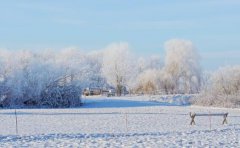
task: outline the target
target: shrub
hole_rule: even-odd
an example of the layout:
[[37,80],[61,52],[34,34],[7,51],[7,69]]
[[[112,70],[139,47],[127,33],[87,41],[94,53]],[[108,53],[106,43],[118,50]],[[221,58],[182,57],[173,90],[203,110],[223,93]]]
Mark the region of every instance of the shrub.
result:
[[207,84],[201,93],[193,103],[199,105],[219,106],[224,107],[239,107],[240,105],[240,66],[234,66],[230,67],[227,67],[221,68],[213,74],[206,84]]

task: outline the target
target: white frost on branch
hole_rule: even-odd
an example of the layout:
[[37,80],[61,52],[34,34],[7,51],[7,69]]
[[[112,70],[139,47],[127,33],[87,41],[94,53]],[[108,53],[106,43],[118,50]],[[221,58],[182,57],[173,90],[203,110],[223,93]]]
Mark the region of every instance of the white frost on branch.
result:
[[106,79],[108,83],[116,88],[118,96],[119,94],[120,96],[124,87],[131,87],[134,80],[132,79],[136,78],[137,69],[134,58],[133,57],[131,53],[130,54],[129,45],[126,43],[114,43],[110,45],[104,50],[103,56],[103,60],[102,73],[103,75]]
[[201,74],[201,69],[199,61],[200,59],[195,47],[191,41],[185,40],[175,39],[174,39],[167,41],[165,44],[166,53],[165,64],[165,68],[166,72],[170,75],[173,80],[174,84],[174,91],[175,93],[179,92],[186,93],[194,93],[198,92],[200,88]]

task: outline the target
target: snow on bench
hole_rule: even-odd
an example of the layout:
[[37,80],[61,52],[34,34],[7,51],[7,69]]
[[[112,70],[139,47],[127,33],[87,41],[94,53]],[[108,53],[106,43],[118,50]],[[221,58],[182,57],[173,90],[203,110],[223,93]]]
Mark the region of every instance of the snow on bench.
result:
[[223,121],[222,124],[227,124],[227,119],[226,119],[228,115],[228,113],[207,113],[209,114],[205,113],[192,113],[190,112],[191,121],[190,125],[195,125],[195,121],[194,120],[196,116],[222,116],[223,117]]

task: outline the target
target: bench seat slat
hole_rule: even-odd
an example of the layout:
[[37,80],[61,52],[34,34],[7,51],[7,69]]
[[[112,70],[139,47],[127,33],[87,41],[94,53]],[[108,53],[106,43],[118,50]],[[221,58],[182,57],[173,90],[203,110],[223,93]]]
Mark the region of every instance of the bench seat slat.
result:
[[195,116],[223,116],[227,114],[228,113],[218,113],[206,114],[208,113],[204,114],[200,114],[196,113]]

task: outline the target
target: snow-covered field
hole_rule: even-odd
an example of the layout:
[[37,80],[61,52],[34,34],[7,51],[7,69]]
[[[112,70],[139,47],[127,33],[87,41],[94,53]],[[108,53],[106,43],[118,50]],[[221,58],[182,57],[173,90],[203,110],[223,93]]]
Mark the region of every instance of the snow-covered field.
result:
[[[189,147],[206,147],[210,146],[223,147],[240,147],[240,109],[227,109],[202,107],[181,105],[177,99],[172,99],[172,101],[146,96],[136,96],[134,97],[115,97],[109,98],[101,97],[93,98],[91,97],[84,99],[85,105],[79,108],[63,109],[17,109],[18,121],[18,135],[16,135],[14,110],[10,109],[0,109],[0,147]],[[189,112],[216,113],[229,112],[228,121],[228,125],[221,125],[224,117],[195,117],[196,125],[191,127]]]

